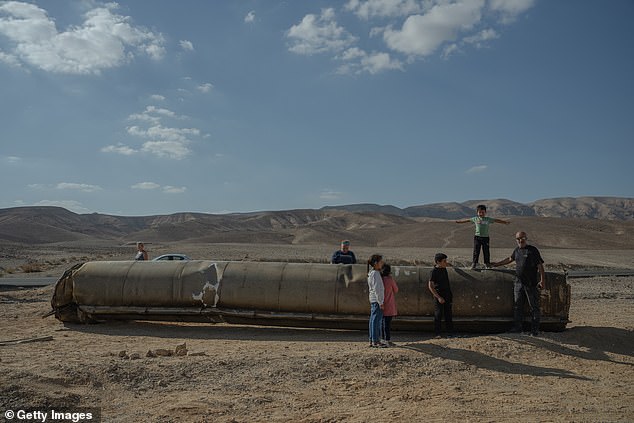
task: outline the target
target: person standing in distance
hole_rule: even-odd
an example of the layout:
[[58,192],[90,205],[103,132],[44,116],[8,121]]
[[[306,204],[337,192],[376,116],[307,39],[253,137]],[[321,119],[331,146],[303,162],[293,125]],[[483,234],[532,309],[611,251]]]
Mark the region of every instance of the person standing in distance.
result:
[[341,240],[341,249],[334,252],[331,259],[331,264],[356,264],[357,262],[355,254],[350,250],[350,240]]
[[144,247],[144,244],[141,242],[137,242],[137,252],[135,256],[134,260],[139,261],[148,260],[148,254]]
[[545,273],[543,264],[544,262],[539,251],[536,247],[527,244],[527,236],[526,232],[521,231],[516,233],[515,237],[518,245],[513,251],[510,256],[501,261],[492,264],[493,267],[503,266],[515,261],[516,265],[516,276],[514,284],[514,326],[511,332],[517,333],[522,332],[524,304],[527,299],[531,313],[531,334],[536,337],[539,333],[540,321],[540,294],[539,289],[545,289]]

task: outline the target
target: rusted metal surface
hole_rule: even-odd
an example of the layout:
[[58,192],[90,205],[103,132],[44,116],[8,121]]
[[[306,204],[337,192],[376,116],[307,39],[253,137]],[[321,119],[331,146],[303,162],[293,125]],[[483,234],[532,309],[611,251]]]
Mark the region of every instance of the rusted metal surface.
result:
[[[369,308],[365,265],[344,265],[255,262],[191,261],[144,262],[140,261],[118,262],[88,262],[69,269],[56,284],[52,305],[56,317],[63,321],[82,322],[115,319],[200,321],[357,329],[367,328]],[[513,272],[509,270],[470,270],[448,268],[453,294],[454,323],[457,330],[485,332],[503,331],[511,327],[513,312]],[[393,266],[393,274],[400,288],[396,297],[399,315],[393,321],[393,328],[408,330],[432,330],[434,303],[427,287],[431,267]],[[547,272],[547,289],[541,291],[542,330],[564,330],[568,321],[570,302],[570,289],[564,274]]]

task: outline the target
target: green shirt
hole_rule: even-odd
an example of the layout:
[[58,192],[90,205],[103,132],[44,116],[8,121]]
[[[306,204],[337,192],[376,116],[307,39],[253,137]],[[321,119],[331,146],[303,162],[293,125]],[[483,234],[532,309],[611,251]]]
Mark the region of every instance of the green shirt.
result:
[[475,216],[470,219],[475,225],[475,236],[485,237],[489,237],[489,225],[494,223],[496,219],[485,216],[481,218],[479,216]]

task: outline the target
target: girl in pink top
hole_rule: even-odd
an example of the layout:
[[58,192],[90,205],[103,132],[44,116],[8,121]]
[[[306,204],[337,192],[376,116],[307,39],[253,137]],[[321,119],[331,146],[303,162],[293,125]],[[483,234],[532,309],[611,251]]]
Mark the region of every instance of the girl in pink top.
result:
[[398,291],[398,287],[395,280],[391,277],[391,267],[389,264],[385,264],[382,269],[381,272],[384,288],[383,326],[382,330],[383,338],[388,345],[392,346],[396,345],[391,342],[391,324],[393,317],[397,315],[397,310],[395,298],[395,295]]

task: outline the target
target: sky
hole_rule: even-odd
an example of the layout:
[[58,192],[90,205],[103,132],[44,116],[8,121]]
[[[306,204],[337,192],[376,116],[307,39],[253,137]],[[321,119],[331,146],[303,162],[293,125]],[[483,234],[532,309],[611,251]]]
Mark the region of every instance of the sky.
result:
[[503,198],[524,203],[546,198],[590,196],[634,197],[634,2],[630,0],[331,0],[291,1],[255,0],[51,1],[0,1],[0,208],[58,205],[74,212],[137,216],[186,212],[222,213],[319,208],[330,205],[370,203],[403,207],[433,203]]

